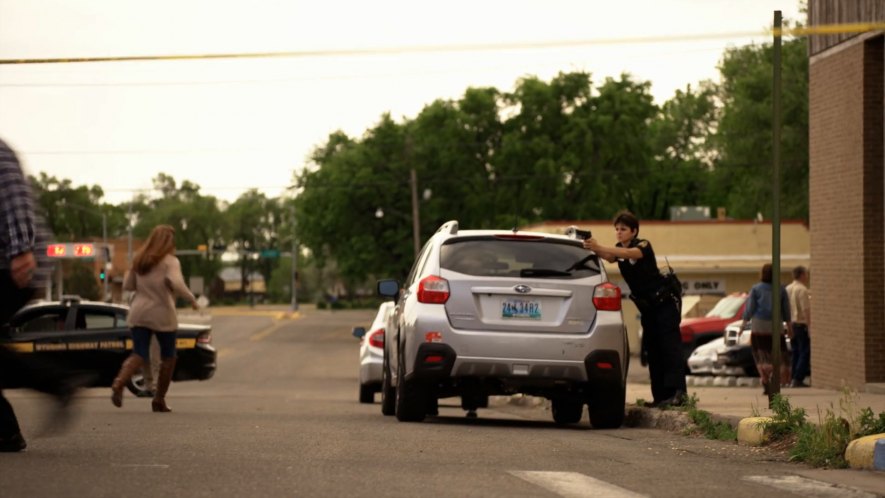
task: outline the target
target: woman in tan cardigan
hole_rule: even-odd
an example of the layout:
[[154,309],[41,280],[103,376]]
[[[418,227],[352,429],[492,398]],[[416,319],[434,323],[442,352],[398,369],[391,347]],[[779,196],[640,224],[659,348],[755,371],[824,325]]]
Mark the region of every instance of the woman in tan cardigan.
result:
[[153,412],[171,412],[165,401],[176,363],[176,334],[178,326],[175,305],[175,296],[189,300],[195,310],[197,304],[194,296],[185,284],[179,260],[174,256],[174,229],[168,225],[158,225],[152,231],[145,244],[134,256],[132,269],[125,275],[123,289],[136,292],[131,303],[127,323],[131,330],[133,341],[133,352],[124,362],[112,385],[112,403],[118,407],[122,406],[123,388],[134,373],[140,369],[149,353],[151,336],[155,335],[160,345],[161,363],[152,408]]

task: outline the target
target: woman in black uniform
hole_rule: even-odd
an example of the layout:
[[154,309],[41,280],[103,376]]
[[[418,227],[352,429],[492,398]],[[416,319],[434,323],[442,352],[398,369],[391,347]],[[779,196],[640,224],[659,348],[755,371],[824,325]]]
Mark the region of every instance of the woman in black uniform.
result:
[[584,241],[584,248],[594,251],[598,256],[611,263],[617,261],[621,274],[632,292],[630,296],[640,311],[643,331],[641,355],[647,355],[654,407],[682,406],[686,400],[686,384],[679,326],[681,319],[681,297],[671,290],[657,266],[655,254],[649,241],[638,238],[639,220],[629,211],[621,211],[615,216],[614,225],[618,243],[613,247],[602,246],[594,237]]

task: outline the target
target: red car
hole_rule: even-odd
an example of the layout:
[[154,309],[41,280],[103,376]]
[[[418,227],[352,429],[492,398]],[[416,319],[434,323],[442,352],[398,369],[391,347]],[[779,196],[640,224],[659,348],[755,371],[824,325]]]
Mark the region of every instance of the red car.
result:
[[727,325],[741,318],[744,310],[748,295],[747,293],[735,293],[722,298],[705,317],[686,318],[681,321],[680,330],[684,356],[686,360],[697,347],[718,338],[723,337]]

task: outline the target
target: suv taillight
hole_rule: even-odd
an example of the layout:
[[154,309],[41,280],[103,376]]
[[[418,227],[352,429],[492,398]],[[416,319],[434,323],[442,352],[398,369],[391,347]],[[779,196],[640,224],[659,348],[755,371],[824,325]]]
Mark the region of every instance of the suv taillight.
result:
[[450,293],[448,281],[438,276],[430,275],[419,282],[417,297],[419,302],[430,304],[444,304],[449,299]]
[[597,310],[604,311],[617,311],[621,310],[621,291],[619,287],[611,283],[607,282],[596,287],[594,291],[593,303]]
[[384,339],[385,329],[381,328],[376,330],[369,335],[368,339],[369,345],[379,348],[383,348],[384,344]]

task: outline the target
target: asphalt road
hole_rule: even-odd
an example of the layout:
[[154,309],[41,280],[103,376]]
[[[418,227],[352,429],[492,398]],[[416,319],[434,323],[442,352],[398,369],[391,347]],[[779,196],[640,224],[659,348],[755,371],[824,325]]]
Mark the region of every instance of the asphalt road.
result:
[[[0,454],[0,492],[4,496],[420,496],[536,497],[541,496],[719,496],[738,497],[811,495],[802,476],[810,475],[807,467],[786,462],[777,453],[647,429],[591,430],[585,416],[580,426],[557,427],[543,408],[505,404],[479,411],[478,419],[467,419],[456,400],[443,400],[439,416],[415,425],[380,415],[380,406],[357,403],[357,341],[349,334],[352,325],[369,325],[373,311],[311,311],[292,321],[267,314],[215,316],[212,320],[215,346],[219,349],[219,370],[210,381],[174,383],[167,398],[173,413],[151,414],[149,400],[125,396],[123,409],[112,407],[107,389],[87,389],[79,399],[76,419],[65,434],[48,436],[38,434],[47,423],[47,400],[31,391],[6,392],[19,415],[30,448],[22,454]],[[864,496],[831,486],[829,496]]]

